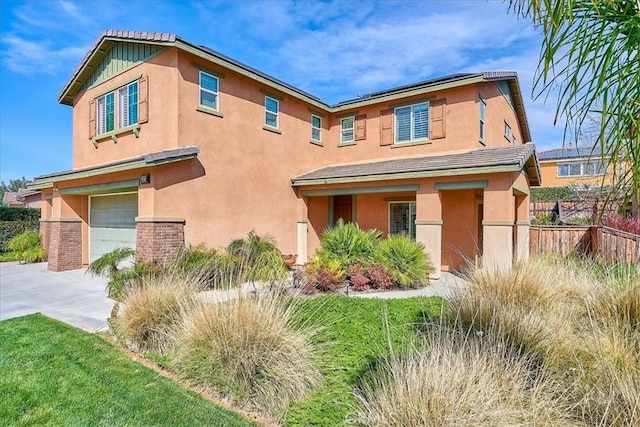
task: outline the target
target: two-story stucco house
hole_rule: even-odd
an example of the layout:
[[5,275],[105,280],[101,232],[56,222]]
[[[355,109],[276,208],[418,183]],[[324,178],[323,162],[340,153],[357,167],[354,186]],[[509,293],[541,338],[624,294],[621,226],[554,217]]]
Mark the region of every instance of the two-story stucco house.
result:
[[64,87],[58,101],[73,108],[73,169],[38,177],[33,187],[43,191],[42,231],[51,270],[78,268],[118,245],[135,246],[138,259],[164,261],[184,244],[224,245],[252,230],[275,237],[283,253],[297,253],[300,264],[313,255],[323,230],[340,218],[388,233],[408,233],[423,244],[439,271],[460,268],[468,260],[481,260],[485,266],[509,266],[515,257],[527,257],[529,186],[539,184],[539,170],[516,74],[511,72],[470,73],[454,75],[371,94],[334,105],[218,53],[170,34],[108,31],[101,35]]

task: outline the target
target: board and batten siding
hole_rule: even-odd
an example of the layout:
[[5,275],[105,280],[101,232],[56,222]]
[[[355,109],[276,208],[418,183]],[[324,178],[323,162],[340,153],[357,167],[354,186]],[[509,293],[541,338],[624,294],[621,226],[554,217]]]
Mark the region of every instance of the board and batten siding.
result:
[[81,90],[83,91],[93,86],[101,83],[147,60],[163,51],[167,48],[159,45],[122,42],[117,42],[107,51],[104,57],[82,86]]

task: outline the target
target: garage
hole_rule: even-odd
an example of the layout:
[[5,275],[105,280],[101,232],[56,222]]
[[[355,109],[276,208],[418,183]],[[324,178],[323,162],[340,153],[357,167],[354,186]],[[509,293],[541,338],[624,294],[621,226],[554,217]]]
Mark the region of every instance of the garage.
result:
[[136,248],[136,226],[135,219],[138,213],[138,198],[137,192],[113,195],[99,195],[90,197],[89,231],[90,245],[89,249],[91,262],[108,252],[120,247]]

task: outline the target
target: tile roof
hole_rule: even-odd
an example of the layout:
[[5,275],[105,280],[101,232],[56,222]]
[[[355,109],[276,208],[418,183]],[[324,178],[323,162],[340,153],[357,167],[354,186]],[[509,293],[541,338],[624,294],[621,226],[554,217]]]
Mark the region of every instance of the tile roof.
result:
[[362,181],[367,177],[379,179],[401,179],[403,174],[423,173],[430,176],[444,176],[452,174],[464,174],[465,168],[470,173],[474,173],[480,168],[503,167],[510,170],[520,170],[526,166],[533,175],[535,180],[540,176],[535,159],[535,145],[528,143],[524,145],[474,150],[469,152],[422,157],[395,159],[364,163],[330,166],[300,175],[292,180],[293,185],[317,184],[321,181]]
[[596,158],[600,158],[602,153],[599,147],[593,146],[595,147],[582,147],[562,148],[543,151],[538,154],[538,159],[541,161],[555,160],[577,158],[586,158],[591,157]]
[[15,203],[17,200],[18,202],[17,195],[18,193],[16,192],[5,192],[3,196],[3,198],[2,202],[5,203]]

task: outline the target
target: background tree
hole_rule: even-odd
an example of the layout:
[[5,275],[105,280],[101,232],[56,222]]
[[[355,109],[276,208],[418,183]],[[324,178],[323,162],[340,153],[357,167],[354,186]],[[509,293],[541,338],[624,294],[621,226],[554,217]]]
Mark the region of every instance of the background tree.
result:
[[593,115],[599,116],[599,130],[597,134],[597,144],[601,147],[603,161],[607,162],[619,194],[633,201],[637,209],[640,199],[640,60],[638,53],[640,46],[640,0],[510,0],[510,9],[521,16],[531,18],[535,26],[541,29],[543,36],[540,60],[534,83],[534,96],[549,95],[557,91],[558,97],[554,125],[562,116],[575,134],[580,134],[582,126],[588,124],[588,118]]
[[24,177],[17,179],[13,180],[9,180],[8,184],[3,181],[0,182],[0,201],[2,200],[6,192],[17,192],[21,188],[26,188],[26,186],[30,181]]

